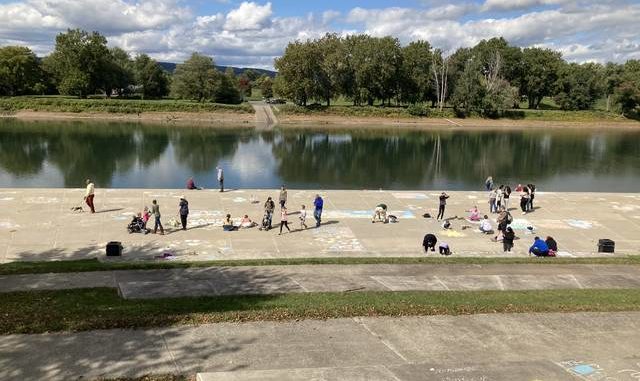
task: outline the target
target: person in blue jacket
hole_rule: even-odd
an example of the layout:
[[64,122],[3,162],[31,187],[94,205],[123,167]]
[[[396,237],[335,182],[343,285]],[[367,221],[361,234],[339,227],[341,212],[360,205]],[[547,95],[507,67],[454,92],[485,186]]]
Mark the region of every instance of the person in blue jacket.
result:
[[323,207],[323,200],[319,194],[317,194],[315,199],[314,202],[315,209],[314,210],[314,217],[316,221],[316,227],[320,227],[321,223],[321,218]]
[[530,247],[529,252],[530,255],[541,256],[548,256],[549,252],[549,248],[546,242],[538,237],[536,235],[533,245]]

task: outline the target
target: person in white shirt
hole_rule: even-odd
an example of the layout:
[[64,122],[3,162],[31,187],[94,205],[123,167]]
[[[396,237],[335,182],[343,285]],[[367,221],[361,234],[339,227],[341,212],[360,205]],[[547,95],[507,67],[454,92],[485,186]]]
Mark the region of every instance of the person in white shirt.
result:
[[301,226],[299,230],[308,229],[307,225],[306,224],[307,211],[305,205],[302,205],[301,208],[299,215],[300,223]]
[[87,179],[86,182],[86,189],[84,199],[86,203],[89,207],[91,211],[91,213],[95,213],[94,200],[95,186],[93,182],[89,179]]
[[223,170],[219,165],[217,168],[216,166],[217,172],[217,179],[219,183],[220,187],[220,192],[224,192],[224,175]]
[[484,215],[484,217],[480,224],[479,229],[482,233],[488,234],[492,234],[493,232],[490,220],[489,220],[487,215]]

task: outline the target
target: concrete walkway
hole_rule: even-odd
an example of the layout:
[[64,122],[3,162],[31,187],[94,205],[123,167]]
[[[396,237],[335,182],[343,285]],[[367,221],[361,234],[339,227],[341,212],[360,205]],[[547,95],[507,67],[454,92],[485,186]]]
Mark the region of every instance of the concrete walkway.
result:
[[0,276],[0,292],[101,287],[117,288],[123,297],[129,299],[198,296],[324,292],[399,291],[536,290],[561,289],[620,288],[640,288],[640,266],[597,265],[391,265],[314,265],[310,266],[229,267],[159,270],[71,273]]
[[[289,219],[293,232],[279,236],[277,230],[260,231],[256,228],[224,233],[221,226],[225,215],[229,212],[236,221],[245,213],[257,223],[262,220],[264,200],[269,196],[278,198],[277,190],[234,190],[222,193],[212,190],[195,191],[161,190],[98,189],[95,200],[98,214],[72,212],[71,207],[82,205],[83,189],[1,189],[0,194],[0,262],[103,258],[105,245],[109,241],[122,241],[125,252],[121,260],[135,260],[162,261],[155,258],[169,251],[179,260],[188,261],[262,258],[338,257],[394,257],[425,256],[421,244],[425,233],[432,232],[451,246],[454,256],[505,257],[525,257],[534,237],[526,228],[531,225],[539,236],[551,235],[559,242],[560,255],[580,257],[640,254],[640,194],[560,193],[537,193],[535,211],[524,216],[518,213],[512,199],[513,226],[519,239],[515,243],[514,252],[503,253],[501,243],[491,242],[490,237],[477,232],[477,225],[464,220],[468,209],[475,204],[485,213],[487,193],[483,192],[451,192],[445,216],[451,219],[453,230],[443,231],[440,222],[422,216],[425,212],[437,215],[438,192],[428,191],[405,192],[391,191],[332,191],[288,190]],[[163,213],[163,222],[169,233],[164,236],[127,233],[126,227],[133,215],[152,203],[157,198]],[[310,209],[316,193],[320,193],[325,201],[322,227],[300,231],[297,211],[303,203]],[[169,224],[176,219],[178,198],[184,194],[190,202],[189,230],[182,231]],[[372,209],[381,202],[385,202],[400,222],[395,224],[371,223]],[[616,254],[596,253],[599,238],[608,238],[616,241]],[[314,226],[310,210],[307,225]],[[276,212],[274,226],[280,221]]]
[[420,380],[453,381],[523,380],[527,381],[596,380],[635,381],[640,370],[640,312],[617,313],[530,314],[337,319],[325,321],[234,323],[144,330],[114,330],[38,335],[13,335],[0,337],[0,380],[11,381],[91,379],[95,377],[136,376],[148,373],[201,373],[200,381],[261,380],[358,380],[407,381]]
[[271,129],[278,124],[278,120],[272,110],[270,105],[263,101],[250,101],[251,106],[255,109],[256,125],[256,129]]

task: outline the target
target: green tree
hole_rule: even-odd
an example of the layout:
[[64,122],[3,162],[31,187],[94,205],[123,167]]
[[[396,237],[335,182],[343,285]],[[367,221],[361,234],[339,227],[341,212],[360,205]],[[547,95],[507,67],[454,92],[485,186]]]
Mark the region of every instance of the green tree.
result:
[[601,66],[593,63],[582,64],[572,63],[570,64],[562,63],[558,72],[558,80],[556,84],[555,100],[562,110],[585,110],[591,108],[596,101],[602,96],[603,92],[602,79],[601,81],[603,71]]
[[74,29],[57,35],[54,52],[46,58],[44,63],[48,71],[54,75],[58,89],[62,94],[75,95],[82,97],[95,93],[100,89],[104,90],[111,76],[113,58],[107,46],[107,41],[105,37],[96,32],[89,33],[79,29]]
[[130,92],[130,88],[134,83],[134,72],[133,63],[128,53],[119,47],[110,48],[110,54],[111,58],[108,62],[108,69],[105,78],[104,90],[107,96],[109,96],[114,92],[120,96],[125,95]]
[[272,98],[273,96],[273,81],[270,77],[266,76],[260,80],[260,87],[263,97],[268,98]]
[[624,64],[622,76],[620,83],[616,88],[614,97],[617,103],[619,103],[624,114],[629,114],[633,112],[638,112],[638,108],[640,107],[640,60],[629,60]]
[[433,79],[432,66],[434,58],[431,49],[431,45],[426,41],[419,40],[411,43],[402,49],[403,59],[402,65],[401,92],[401,99],[411,103],[422,102],[435,99],[435,89],[433,85]]
[[167,74],[158,63],[146,54],[140,54],[135,59],[133,63],[136,84],[139,88],[143,99],[152,98],[161,98],[169,94],[169,79]]
[[318,88],[316,81],[316,76],[321,70],[320,66],[321,58],[318,51],[311,42],[302,42],[296,41],[287,45],[283,56],[275,60],[275,67],[278,72],[280,79],[278,90],[284,96],[294,101],[296,104],[306,106],[308,102],[321,92]]
[[36,85],[40,83],[42,79],[42,74],[37,57],[29,48],[20,46],[7,46],[0,48],[0,95],[6,95],[11,96],[28,94],[34,92]]
[[219,80],[220,73],[215,69],[213,59],[207,56],[197,53],[193,53],[189,59],[182,64],[177,65],[172,82],[172,93],[176,98],[196,100],[201,102],[212,99],[216,90],[216,85]]
[[217,82],[214,98],[216,102],[220,103],[237,104],[242,102],[243,98],[240,89],[238,85],[238,81],[232,68],[228,67],[223,75],[219,75],[218,84]]
[[537,109],[544,97],[552,95],[553,89],[558,77],[558,71],[562,62],[561,53],[548,49],[534,47],[524,49],[522,54],[523,62],[523,76],[520,85],[520,94],[527,96],[529,109]]
[[460,112],[466,115],[470,114],[472,110],[478,110],[482,109],[484,97],[486,93],[486,86],[483,82],[483,77],[481,74],[482,62],[474,57],[471,50],[467,48],[461,48],[453,54],[452,59],[454,68],[454,88],[451,100],[455,109]]

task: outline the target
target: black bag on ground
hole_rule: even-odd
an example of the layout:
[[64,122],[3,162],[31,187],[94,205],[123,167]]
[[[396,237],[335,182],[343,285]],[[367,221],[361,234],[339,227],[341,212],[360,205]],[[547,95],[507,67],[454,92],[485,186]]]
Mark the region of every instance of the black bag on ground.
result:
[[607,239],[599,239],[598,244],[598,252],[610,253],[614,253],[615,247],[615,243],[613,240]]
[[106,248],[106,255],[109,256],[121,256],[123,248],[121,242],[117,241],[112,241],[107,243]]

